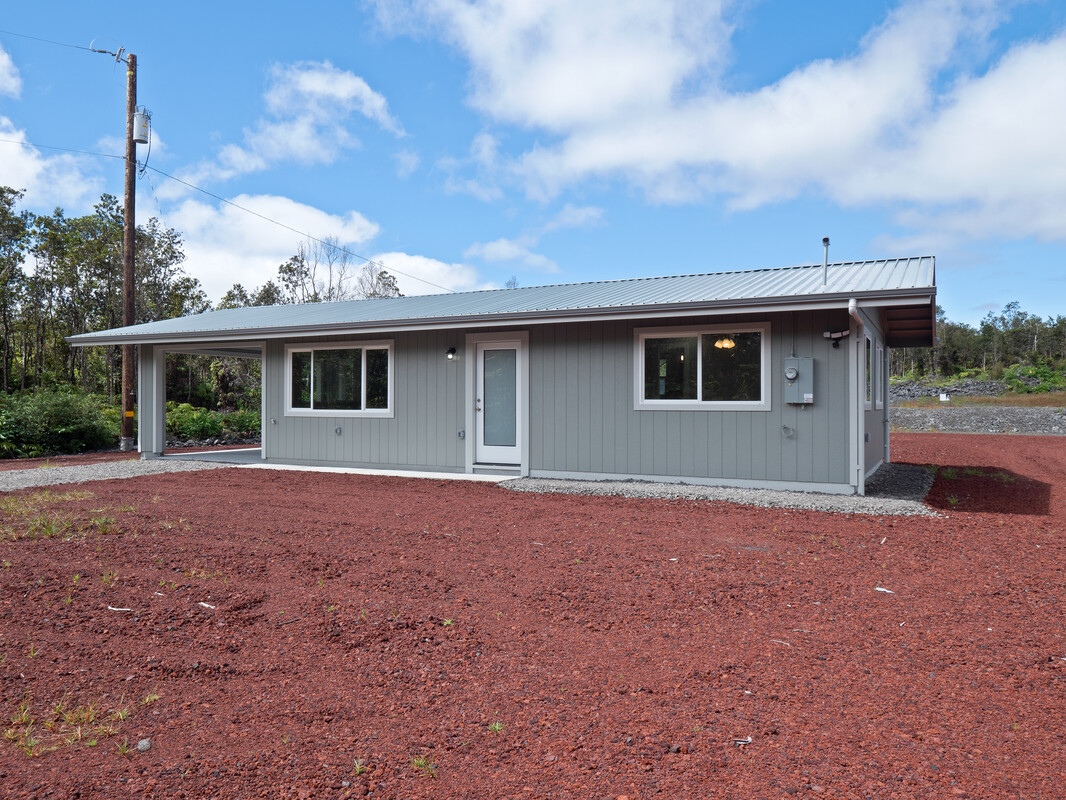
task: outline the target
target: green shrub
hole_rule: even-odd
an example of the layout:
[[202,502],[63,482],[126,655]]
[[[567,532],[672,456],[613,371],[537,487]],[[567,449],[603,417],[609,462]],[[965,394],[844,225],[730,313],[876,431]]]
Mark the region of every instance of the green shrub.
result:
[[186,439],[202,439],[220,436],[223,430],[222,415],[207,409],[196,408],[186,403],[178,404],[171,411],[169,402],[166,424],[167,431],[175,436]]
[[1064,385],[1064,377],[1051,366],[1018,364],[1010,367],[1004,372],[1004,380],[1016,393],[1042,393],[1061,389]]
[[39,390],[35,392],[16,395],[0,396],[0,457],[27,457],[56,454],[70,454],[115,446],[114,426],[108,420],[97,399],[76,391]]
[[227,432],[231,432],[239,436],[245,437],[259,434],[260,430],[261,422],[260,414],[258,412],[246,411],[237,411],[224,415],[223,426]]

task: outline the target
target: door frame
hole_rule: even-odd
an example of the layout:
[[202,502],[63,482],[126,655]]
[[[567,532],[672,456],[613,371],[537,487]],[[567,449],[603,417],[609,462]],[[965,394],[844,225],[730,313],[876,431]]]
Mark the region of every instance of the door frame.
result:
[[517,444],[519,448],[520,460],[518,466],[513,468],[484,465],[483,469],[513,469],[518,474],[525,476],[529,474],[530,457],[529,348],[529,331],[499,331],[487,333],[467,333],[466,337],[464,358],[465,364],[465,399],[466,403],[465,426],[465,454],[466,472],[471,473],[483,466],[476,463],[476,443],[478,432],[475,405],[477,394],[477,345],[495,342],[518,342],[517,363]]

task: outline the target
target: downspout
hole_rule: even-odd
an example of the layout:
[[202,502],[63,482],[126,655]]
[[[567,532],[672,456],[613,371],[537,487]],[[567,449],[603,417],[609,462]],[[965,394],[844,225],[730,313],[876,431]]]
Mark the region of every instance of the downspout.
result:
[[860,379],[863,368],[860,343],[865,346],[865,338],[859,335],[865,327],[858,311],[857,299],[851,298],[848,303],[848,312],[855,324],[854,346],[852,361],[855,369],[852,384],[854,396],[851,406],[851,427],[854,432],[853,458],[854,484],[857,495],[864,495],[864,466],[863,462],[864,444],[864,419],[863,408],[864,394]]
[[890,352],[887,343],[884,344],[881,367],[882,384],[879,388],[882,395],[883,419],[883,459],[884,463],[890,463],[890,435],[889,376]]

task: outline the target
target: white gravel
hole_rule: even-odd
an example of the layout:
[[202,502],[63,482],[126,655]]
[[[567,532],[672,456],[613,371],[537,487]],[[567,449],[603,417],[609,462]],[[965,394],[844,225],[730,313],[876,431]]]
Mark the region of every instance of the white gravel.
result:
[[921,501],[933,483],[933,475],[925,468],[902,464],[886,464],[871,478],[869,494],[863,496],[717,487],[678,483],[661,483],[638,481],[593,481],[531,478],[517,478],[499,483],[501,487],[517,491],[619,496],[635,498],[718,500],[770,508],[784,508],[842,513],[895,516],[939,516]]
[[[747,505],[877,515],[907,515],[938,516],[921,501],[932,485],[933,477],[929,470],[911,465],[889,464],[883,466],[868,482],[865,497],[756,489],[740,489],[676,483],[659,483],[636,481],[596,481],[520,478],[502,481],[499,485],[515,491],[624,496],[638,498],[721,500]],[[0,471],[0,492],[44,486],[127,478],[171,472],[184,472],[215,469],[236,466],[224,463],[165,459],[103,462],[79,466],[45,467],[21,470]],[[421,477],[417,472],[410,477]]]
[[228,467],[233,464],[192,461],[164,460],[131,460],[104,462],[75,466],[51,467],[40,467],[32,469],[0,471],[0,492],[43,486],[77,483],[100,480],[119,479],[171,472],[185,472]]

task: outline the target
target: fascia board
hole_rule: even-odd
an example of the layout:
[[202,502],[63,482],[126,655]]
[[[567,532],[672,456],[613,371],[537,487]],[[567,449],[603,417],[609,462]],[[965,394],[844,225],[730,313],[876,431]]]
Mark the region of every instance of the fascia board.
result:
[[787,298],[747,299],[740,304],[731,300],[634,306],[612,309],[570,309],[550,312],[534,311],[472,316],[437,317],[427,320],[388,320],[364,324],[336,323],[269,328],[174,332],[163,334],[83,334],[66,339],[73,346],[218,342],[232,342],[236,339],[274,339],[310,336],[358,335],[462,328],[469,329],[519,324],[551,324],[561,322],[585,322],[727,315],[846,308],[849,299],[856,298],[861,306],[900,306],[932,304],[935,299],[935,289],[888,292],[861,292],[841,293],[812,300],[801,297]]

